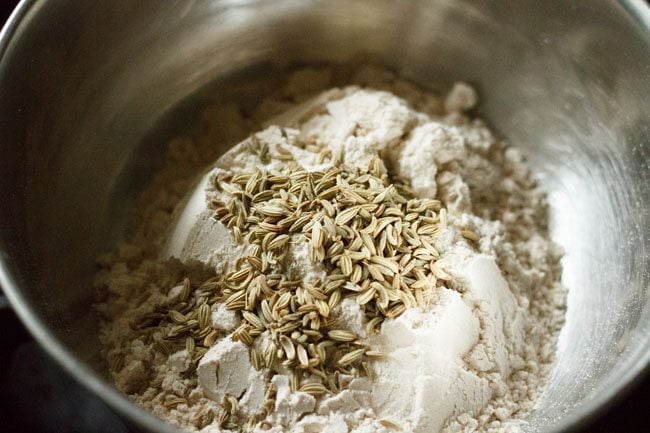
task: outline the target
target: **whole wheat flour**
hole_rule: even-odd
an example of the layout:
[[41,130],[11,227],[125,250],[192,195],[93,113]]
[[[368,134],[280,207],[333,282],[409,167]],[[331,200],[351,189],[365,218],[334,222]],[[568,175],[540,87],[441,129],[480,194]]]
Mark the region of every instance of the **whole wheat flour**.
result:
[[[427,93],[383,70],[364,67],[351,80],[354,84],[317,93],[337,82],[334,72],[326,69],[303,69],[292,74],[282,88],[251,112],[226,103],[207,110],[200,132],[170,142],[167,162],[144,196],[133,239],[101,259],[96,282],[101,298],[96,307],[104,319],[100,336],[116,386],[141,406],[165,420],[188,431],[355,432],[515,432],[532,409],[552,367],[557,336],[564,319],[564,290],[559,282],[561,250],[549,240],[544,192],[537,187],[519,152],[496,139],[482,121],[467,116],[478,99],[472,87],[459,82],[443,99]],[[336,392],[319,388],[326,380],[305,374],[296,380],[291,361],[270,368],[259,361],[273,344],[274,334],[260,325],[253,336],[241,334],[259,319],[230,307],[238,301],[205,303],[221,277],[237,267],[256,247],[215,216],[215,203],[229,203],[233,181],[253,173],[326,172],[336,166],[368,178],[377,164],[383,164],[390,175],[419,203],[442,203],[423,219],[437,224],[431,243],[408,254],[431,257],[431,270],[421,277],[423,298],[397,309],[375,327],[352,283],[346,295],[332,303],[331,321],[352,335],[369,359],[336,373]],[[325,220],[315,218],[307,235],[293,234],[281,240],[287,247],[282,259],[287,280],[312,288],[326,281],[331,270],[326,260],[313,260],[314,235]],[[226,153],[205,171],[204,163],[215,159],[223,145],[243,138],[251,131],[258,131]],[[378,259],[375,264],[395,281],[395,274],[408,273],[402,266],[394,272],[380,267],[389,265]],[[299,332],[283,352],[301,350]],[[294,359],[315,355],[297,353]]]

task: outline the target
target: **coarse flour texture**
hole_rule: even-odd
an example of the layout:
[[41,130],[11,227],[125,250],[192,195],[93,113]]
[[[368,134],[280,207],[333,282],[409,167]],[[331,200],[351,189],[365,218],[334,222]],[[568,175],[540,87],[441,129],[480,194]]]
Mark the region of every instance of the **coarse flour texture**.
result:
[[[399,430],[417,432],[515,432],[533,408],[553,364],[557,336],[564,320],[565,293],[560,283],[560,249],[549,240],[545,194],[537,187],[519,152],[496,139],[482,121],[466,115],[478,102],[473,88],[457,83],[444,98],[429,94],[381,69],[363,68],[351,80],[355,85],[330,88],[336,78],[330,70],[304,69],[291,74],[282,89],[252,110],[244,110],[233,104],[219,103],[205,112],[201,130],[171,142],[164,167],[144,195],[132,240],[101,259],[96,284],[101,297],[96,307],[104,319],[100,336],[114,383],[136,403],[165,420],[188,431],[216,432],[229,430],[218,422],[233,406],[244,416],[257,416],[249,430],[279,432],[385,432]],[[369,374],[344,376],[340,393],[315,395],[292,389],[287,372],[253,368],[248,347],[231,337],[241,318],[223,305],[213,305],[208,312],[214,343],[199,352],[192,341],[169,342],[153,328],[141,329],[136,324],[156,315],[157,308],[191,295],[183,279],[202,281],[226,271],[250,246],[235,241],[232,231],[213,218],[206,203],[225,194],[212,186],[220,175],[283,168],[289,151],[293,163],[308,171],[325,170],[330,163],[321,151],[313,151],[303,143],[317,143],[352,166],[366,167],[375,154],[382,158],[390,173],[408,181],[416,198],[438,198],[446,209],[446,228],[437,235],[435,249],[440,252],[440,264],[449,278],[436,286],[432,301],[384,321],[378,333],[366,333],[364,316],[354,298],[344,298],[333,315],[384,357],[369,364]],[[308,285],[325,278],[323,266],[310,261],[306,242],[294,235],[290,241],[291,272]],[[252,131],[260,131],[222,155],[210,168],[204,165],[220,154],[220,143],[232,143]],[[268,147],[269,159],[249,150],[252,141]],[[262,333],[253,344],[263,350],[267,337]],[[269,399],[268,389],[273,389],[272,407],[263,410]]]

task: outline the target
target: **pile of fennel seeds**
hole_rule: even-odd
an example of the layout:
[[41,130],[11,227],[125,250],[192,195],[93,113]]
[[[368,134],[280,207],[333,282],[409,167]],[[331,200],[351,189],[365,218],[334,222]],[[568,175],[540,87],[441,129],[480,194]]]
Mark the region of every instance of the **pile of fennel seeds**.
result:
[[[221,335],[210,325],[213,306],[220,303],[239,314],[242,323],[231,336],[250,347],[251,362],[256,369],[268,368],[277,371],[290,371],[290,389],[317,395],[340,392],[340,375],[370,375],[369,362],[384,355],[373,350],[331,314],[344,297],[355,298],[367,318],[366,333],[376,332],[384,319],[398,316],[408,308],[432,302],[433,288],[451,278],[437,263],[439,255],[434,246],[435,235],[446,227],[446,212],[437,199],[415,199],[404,179],[389,176],[382,160],[376,155],[365,169],[344,164],[337,157],[325,171],[306,171],[278,146],[277,157],[269,155],[268,148],[250,146],[263,160],[278,159],[286,163],[283,169],[221,174],[213,178],[213,187],[228,199],[209,203],[215,218],[230,228],[237,242],[246,242],[252,245],[248,255],[238,259],[230,271],[201,282],[183,281],[183,288],[174,305],[159,306],[134,327],[143,330],[154,328],[164,336],[153,343],[166,356],[185,347],[195,364],[185,375],[195,375],[196,364]],[[308,286],[288,272],[289,243],[297,239],[308,243],[311,261],[323,264],[327,272],[324,280]],[[235,418],[237,402],[227,398],[221,403],[225,410],[218,423],[227,428],[241,425],[246,421]],[[262,351],[253,340],[265,331],[269,340]],[[269,385],[265,407],[267,413],[273,410],[273,388]],[[184,402],[183,396],[168,402],[170,407]],[[249,428],[261,418],[257,416],[247,420]],[[469,239],[475,240],[475,233],[462,233]],[[325,161],[330,156],[322,152]]]

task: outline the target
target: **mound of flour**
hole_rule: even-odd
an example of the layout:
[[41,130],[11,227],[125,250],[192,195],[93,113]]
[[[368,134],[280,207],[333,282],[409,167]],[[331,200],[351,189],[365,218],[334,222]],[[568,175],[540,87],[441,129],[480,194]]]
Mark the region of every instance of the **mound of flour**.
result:
[[[478,102],[472,87],[458,83],[445,98],[436,98],[382,70],[366,68],[353,79],[360,85],[332,89],[307,99],[301,93],[318,90],[312,84],[330,85],[331,71],[303,70],[292,75],[280,95],[260,105],[247,121],[231,105],[210,112],[217,117],[214,130],[229,122],[232,137],[218,137],[224,142],[252,125],[251,119],[272,115],[255,137],[269,146],[271,156],[279,145],[291,152],[298,164],[308,170],[324,169],[318,154],[296,145],[305,142],[321,143],[353,165],[365,166],[373,154],[380,153],[391,172],[409,180],[416,196],[441,199],[448,210],[448,225],[435,242],[446,271],[453,277],[449,286],[440,288],[430,306],[410,309],[395,319],[386,320],[378,334],[365,336],[363,315],[353,299],[345,299],[336,313],[348,329],[355,331],[388,357],[372,364],[372,378],[350,377],[347,388],[335,396],[316,397],[290,390],[288,376],[277,372],[257,372],[252,368],[246,348],[226,336],[239,324],[234,312],[218,307],[212,311],[213,327],[224,334],[199,363],[197,377],[188,375],[189,359],[184,350],[165,356],[153,349],[152,343],[130,331],[129,324],[154,306],[178,295],[179,287],[173,287],[185,274],[199,279],[212,272],[222,272],[247,250],[245,245],[237,245],[229,230],[210,217],[205,196],[214,196],[209,179],[222,173],[282,166],[279,160],[262,161],[241,143],[217,160],[212,169],[195,181],[201,154],[209,154],[208,130],[194,138],[177,139],[171,146],[170,161],[147,195],[153,198],[138,226],[133,242],[102,259],[97,284],[106,298],[97,307],[106,319],[100,337],[106,347],[116,385],[136,402],[166,420],[191,431],[221,432],[213,421],[223,410],[220,404],[225,395],[237,395],[240,411],[254,413],[260,409],[268,382],[276,390],[274,411],[254,428],[261,431],[332,432],[382,432],[400,428],[404,431],[423,432],[516,431],[522,419],[533,407],[552,366],[556,338],[564,318],[564,289],[559,285],[561,252],[548,238],[544,192],[538,189],[518,152],[497,140],[482,122],[464,115]],[[291,240],[292,271],[308,282],[322,278],[324,270],[309,261],[304,243]],[[183,404],[169,404],[172,398],[182,396]],[[263,335],[255,344],[264,345]]]

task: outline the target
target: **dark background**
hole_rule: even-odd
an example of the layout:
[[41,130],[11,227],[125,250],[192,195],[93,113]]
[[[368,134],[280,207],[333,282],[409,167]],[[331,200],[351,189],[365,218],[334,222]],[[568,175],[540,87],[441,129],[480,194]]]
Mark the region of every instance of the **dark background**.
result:
[[[33,340],[11,310],[0,300],[0,432],[61,433],[127,433],[128,429],[112,413],[104,404],[80,387],[53,363]],[[650,376],[646,379],[604,413],[594,419],[580,433],[645,433],[650,431]],[[17,1],[13,0],[0,0],[0,23],[4,23]]]

